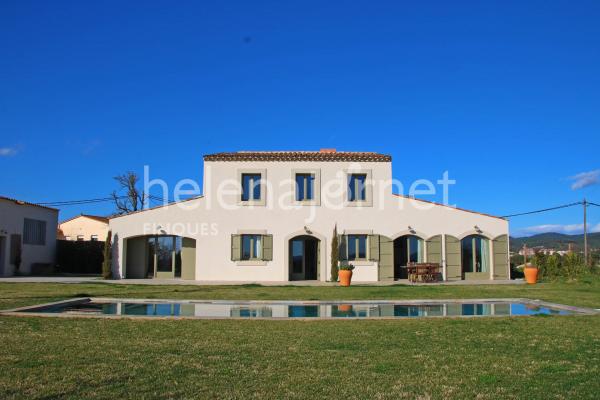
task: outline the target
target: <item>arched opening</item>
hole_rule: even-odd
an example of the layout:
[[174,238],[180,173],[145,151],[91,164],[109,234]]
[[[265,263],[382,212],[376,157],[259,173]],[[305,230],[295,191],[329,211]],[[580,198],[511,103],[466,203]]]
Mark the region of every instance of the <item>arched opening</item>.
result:
[[195,239],[169,235],[147,235],[126,239],[126,258],[125,279],[142,279],[146,278],[169,279],[195,279],[195,253],[196,243]]
[[320,246],[320,240],[312,236],[306,235],[300,235],[289,240],[289,281],[300,280],[319,280]]
[[484,277],[489,275],[490,271],[490,248],[489,241],[486,237],[479,235],[469,235],[461,240],[461,253],[462,279],[467,279],[470,277]]
[[405,235],[399,237],[394,240],[394,279],[408,279],[407,266],[409,262],[424,262],[424,240],[416,235]]

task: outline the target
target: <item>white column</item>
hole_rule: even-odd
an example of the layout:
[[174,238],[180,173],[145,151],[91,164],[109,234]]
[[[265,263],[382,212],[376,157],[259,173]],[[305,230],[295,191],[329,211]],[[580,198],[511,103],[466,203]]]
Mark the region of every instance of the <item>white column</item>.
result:
[[122,238],[117,234],[113,234],[113,237],[111,241],[112,245],[111,251],[112,253],[112,266],[111,266],[113,277],[117,279],[124,279],[126,275],[126,240]]
[[447,279],[447,274],[446,255],[446,245],[445,234],[441,234],[442,246],[442,252],[441,256],[442,262],[442,270],[443,280],[446,281]]
[[494,251],[494,247],[493,240],[489,239],[488,238],[489,243],[490,271],[490,275],[489,279],[492,280],[494,279],[494,273],[495,269],[494,262],[494,255],[493,257]]

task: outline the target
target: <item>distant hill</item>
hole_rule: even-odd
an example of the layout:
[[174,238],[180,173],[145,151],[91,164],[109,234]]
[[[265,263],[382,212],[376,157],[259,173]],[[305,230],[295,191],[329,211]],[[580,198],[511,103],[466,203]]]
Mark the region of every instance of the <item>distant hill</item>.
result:
[[[569,235],[558,233],[544,233],[526,237],[510,237],[510,251],[517,251],[523,247],[523,243],[530,247],[543,246],[547,248],[553,248],[557,250],[567,250],[569,243],[573,243],[575,248],[580,250],[583,249],[583,234],[575,235]],[[596,249],[600,248],[600,232],[595,233],[588,233],[588,245],[590,249]]]

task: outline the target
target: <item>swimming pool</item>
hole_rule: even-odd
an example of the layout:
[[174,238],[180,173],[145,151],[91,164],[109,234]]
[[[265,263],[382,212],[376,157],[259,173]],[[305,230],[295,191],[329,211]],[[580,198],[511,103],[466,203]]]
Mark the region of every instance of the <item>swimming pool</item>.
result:
[[228,318],[251,319],[256,318],[281,319],[357,319],[390,318],[461,317],[560,315],[594,314],[598,311],[526,299],[450,300],[378,301],[201,301],[85,298],[11,310],[3,314],[62,316],[128,317],[209,318],[215,319]]

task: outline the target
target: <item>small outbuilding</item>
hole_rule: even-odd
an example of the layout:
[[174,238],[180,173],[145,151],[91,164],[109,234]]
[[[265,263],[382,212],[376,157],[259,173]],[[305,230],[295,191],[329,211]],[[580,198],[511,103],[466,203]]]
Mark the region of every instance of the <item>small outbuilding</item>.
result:
[[107,217],[85,214],[81,214],[60,223],[58,227],[58,240],[85,241],[105,241],[108,231],[109,221]]
[[54,266],[56,252],[56,236],[59,210],[6,197],[0,196],[0,276],[11,276],[16,273],[27,274]]

